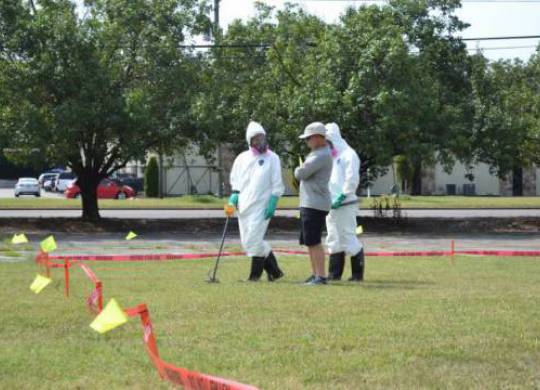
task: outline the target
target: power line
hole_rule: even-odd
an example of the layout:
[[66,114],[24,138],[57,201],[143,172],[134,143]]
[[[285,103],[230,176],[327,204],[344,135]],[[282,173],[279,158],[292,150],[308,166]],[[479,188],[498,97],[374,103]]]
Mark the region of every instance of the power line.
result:
[[[244,49],[270,48],[273,44],[271,43],[233,43],[229,44],[214,44],[182,45],[178,48],[187,49],[225,49],[229,48],[233,49],[237,48]],[[529,39],[540,39],[540,35],[529,35],[525,36],[509,36],[487,37],[477,37],[459,38],[463,41],[476,41],[499,40],[506,40]],[[312,42],[302,42],[303,45],[315,48],[316,44]]]
[[178,47],[185,49],[195,49],[226,48],[266,48],[271,46],[271,44],[261,43],[241,43],[237,44],[200,44],[194,45],[181,45]]
[[466,49],[470,51],[474,51],[481,50],[479,51],[488,50],[503,50],[522,49],[526,49],[537,48],[537,46],[531,45],[525,45],[523,46],[510,46],[490,47],[486,47],[468,48]]
[[[504,4],[515,3],[531,3],[540,4],[540,0],[462,0],[461,3],[489,3],[493,4],[498,3]],[[305,2],[346,2],[367,3],[386,3],[390,0],[302,0]]]
[[493,40],[504,40],[525,39],[539,39],[540,35],[529,35],[525,36],[508,36],[490,37],[470,38],[461,38],[462,41],[472,41]]

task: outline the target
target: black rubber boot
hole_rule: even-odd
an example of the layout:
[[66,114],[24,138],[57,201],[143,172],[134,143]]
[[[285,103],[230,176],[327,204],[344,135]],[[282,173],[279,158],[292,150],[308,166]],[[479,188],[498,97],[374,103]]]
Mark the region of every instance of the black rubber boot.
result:
[[364,270],[365,264],[364,257],[364,253],[363,249],[356,255],[351,257],[351,267],[352,275],[349,281],[363,281],[364,277]]
[[259,281],[260,278],[263,272],[264,267],[265,259],[264,257],[252,257],[250,274],[248,280],[248,281],[252,281],[254,282]]
[[339,253],[331,254],[329,259],[328,280],[332,280],[336,281],[341,280],[344,268],[345,258],[345,252],[341,252]]
[[284,274],[279,267],[275,256],[272,251],[271,251],[267,257],[266,258],[264,264],[264,269],[267,273],[268,281],[272,282],[273,281],[277,280],[284,276]]

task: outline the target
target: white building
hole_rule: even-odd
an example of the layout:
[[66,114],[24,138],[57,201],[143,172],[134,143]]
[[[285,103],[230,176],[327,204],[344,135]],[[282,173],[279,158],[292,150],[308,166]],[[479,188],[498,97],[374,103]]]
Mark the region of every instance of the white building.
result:
[[[422,177],[422,195],[470,195],[493,196],[510,196],[514,195],[513,187],[513,179],[511,174],[506,180],[501,180],[495,175],[491,174],[488,165],[481,163],[474,166],[472,170],[468,171],[464,165],[457,162],[450,173],[446,173],[441,164],[437,163],[434,167],[428,169],[424,169]],[[524,168],[521,182],[522,192],[523,196],[535,196],[540,195],[540,169],[536,167]],[[388,169],[387,174],[377,179],[370,187],[370,193],[373,195],[390,194],[395,181],[392,169]],[[473,178],[471,182],[466,176],[468,174],[472,174]],[[363,190],[364,194],[368,190]]]
[[[211,157],[209,161],[199,154],[195,147],[183,153],[178,153],[173,156],[166,156],[162,158],[161,187],[164,196],[175,196],[191,194],[205,195],[210,194],[217,195],[230,193],[229,180],[229,175],[235,155],[230,148],[223,148],[221,153],[215,152]],[[422,195],[469,195],[492,196],[511,196],[515,194],[515,184],[511,174],[505,181],[490,173],[489,165],[481,163],[474,166],[469,172],[463,164],[456,162],[451,172],[446,174],[441,164],[437,163],[434,167],[423,170],[422,181]],[[523,196],[535,196],[540,195],[540,167],[523,168],[522,180],[518,182]],[[390,194],[395,181],[392,169],[388,169],[387,174],[374,181],[369,188],[370,195]],[[142,177],[144,173],[144,166],[133,163],[122,171]],[[286,190],[285,195],[293,195],[294,191],[290,187],[288,180],[291,171],[284,168],[283,175]],[[365,187],[361,192],[365,196],[368,192]],[[472,181],[467,178],[466,174],[472,174]]]

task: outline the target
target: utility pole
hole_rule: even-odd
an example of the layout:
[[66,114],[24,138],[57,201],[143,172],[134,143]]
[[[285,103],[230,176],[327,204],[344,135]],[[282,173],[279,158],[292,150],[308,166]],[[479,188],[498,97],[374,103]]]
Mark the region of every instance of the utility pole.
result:
[[[218,144],[217,150],[218,158],[218,175],[219,179],[218,188],[218,196],[223,197],[224,182],[223,167],[223,154],[222,145]],[[215,45],[217,43],[217,39],[220,33],[219,18],[219,14],[220,0],[214,0],[214,13],[213,40]]]
[[214,0],[214,40],[215,42],[215,37],[219,29],[219,6],[220,0]]

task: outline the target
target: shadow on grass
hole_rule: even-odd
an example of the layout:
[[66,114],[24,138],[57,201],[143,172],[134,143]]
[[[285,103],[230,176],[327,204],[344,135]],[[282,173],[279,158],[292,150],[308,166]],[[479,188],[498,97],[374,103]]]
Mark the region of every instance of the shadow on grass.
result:
[[[431,281],[413,280],[365,280],[362,282],[349,282],[344,280],[342,281],[328,283],[327,288],[338,287],[366,288],[371,289],[402,289],[406,290],[413,289],[425,288],[436,283]],[[304,285],[304,281],[285,280],[281,280],[274,283],[280,284],[299,285]],[[257,283],[264,283],[262,280]]]
[[[428,288],[426,287],[436,284],[432,281],[412,280],[368,280],[360,283],[364,288],[377,289],[405,289],[407,290],[411,289]],[[346,284],[350,285],[351,283]]]

